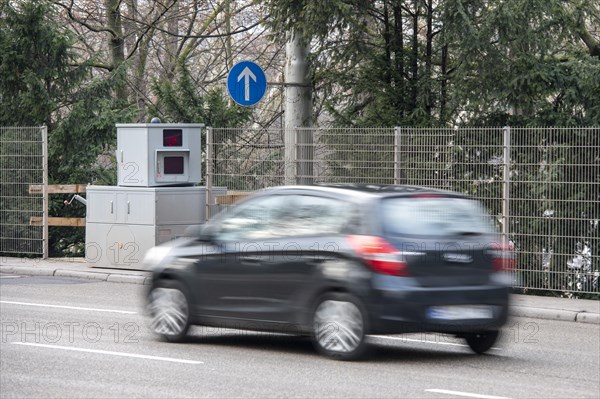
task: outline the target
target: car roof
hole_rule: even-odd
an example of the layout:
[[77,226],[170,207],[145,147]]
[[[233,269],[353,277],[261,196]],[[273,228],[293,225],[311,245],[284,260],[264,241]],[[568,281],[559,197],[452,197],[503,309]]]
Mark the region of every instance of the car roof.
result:
[[436,194],[446,196],[469,198],[466,195],[451,191],[429,187],[409,185],[375,184],[353,183],[329,183],[327,184],[304,185],[294,186],[286,186],[274,187],[264,190],[268,192],[278,191],[291,192],[289,191],[321,192],[326,192],[358,197],[379,197],[406,196],[426,194]]

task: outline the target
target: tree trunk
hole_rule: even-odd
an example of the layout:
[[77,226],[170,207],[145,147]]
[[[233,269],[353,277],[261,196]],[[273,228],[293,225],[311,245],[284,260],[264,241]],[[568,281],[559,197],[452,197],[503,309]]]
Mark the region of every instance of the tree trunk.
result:
[[179,43],[179,39],[177,35],[179,34],[179,19],[178,17],[180,8],[179,6],[179,2],[175,1],[172,5],[168,3],[164,7],[170,7],[165,16],[167,20],[166,28],[169,33],[165,35],[165,47],[166,55],[165,59],[166,65],[165,69],[166,73],[166,79],[173,81],[176,72]]
[[312,130],[297,130],[298,127],[312,127],[312,90],[310,86],[308,61],[309,49],[307,42],[300,35],[288,31],[286,47],[285,78],[285,90],[286,96],[285,115],[285,176],[286,184],[312,184],[312,174],[313,145]]
[[385,67],[384,78],[387,85],[391,87],[392,81],[392,72],[391,48],[392,47],[391,40],[391,30],[389,16],[388,5],[387,1],[384,1],[384,8],[383,12],[384,24],[384,38],[385,60]]
[[[121,3],[119,0],[105,0],[105,5],[107,12],[107,26],[109,30],[108,46],[110,51],[111,59],[111,69],[116,72],[124,62],[125,58],[124,43],[121,17],[119,8]],[[117,101],[127,101],[127,93],[125,84],[123,71],[119,71],[120,75],[115,90],[115,96]]]
[[[132,95],[137,105],[138,111],[137,121],[142,122],[146,121],[147,117],[146,97],[145,93],[147,93],[146,67],[148,55],[148,42],[152,34],[147,34],[140,42],[136,53],[133,59],[133,82]],[[128,0],[126,3],[128,20],[132,21],[137,19],[138,0]],[[130,34],[126,40],[127,51],[130,52],[138,39],[137,35]],[[132,32],[132,28],[127,26],[129,23],[125,26],[127,34]]]
[[426,35],[426,45],[425,68],[425,75],[426,83],[425,81],[426,93],[426,114],[431,117],[433,104],[432,81],[432,51],[433,33],[432,29],[433,19],[433,0],[427,0],[426,9],[427,14],[426,19],[427,30]]
[[442,48],[441,65],[441,82],[440,105],[440,121],[443,126],[447,123],[447,85],[448,75],[447,77],[448,69],[448,45],[444,44]]
[[406,106],[405,98],[404,65],[404,51],[403,24],[401,3],[400,1],[395,4],[393,9],[395,29],[394,42],[395,76],[395,84],[397,88],[399,106],[400,118],[404,118]]
[[410,108],[412,112],[417,108],[418,88],[418,52],[419,16],[419,8],[420,10],[419,1],[421,0],[414,0],[414,9],[412,17],[413,21],[412,42],[412,57],[411,62],[412,66],[411,83],[411,101]]

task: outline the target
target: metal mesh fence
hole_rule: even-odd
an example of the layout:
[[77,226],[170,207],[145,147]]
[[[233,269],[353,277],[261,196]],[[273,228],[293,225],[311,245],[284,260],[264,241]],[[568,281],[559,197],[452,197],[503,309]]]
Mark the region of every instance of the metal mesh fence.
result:
[[42,188],[45,180],[45,160],[44,153],[46,141],[45,128],[35,127],[24,127],[10,128],[0,127],[0,254],[9,255],[45,255],[44,238],[44,225],[30,225],[31,217],[44,218],[44,197],[42,189],[33,192],[29,191],[31,185],[38,185]]
[[297,140],[296,155],[297,181],[304,183],[356,183],[393,184],[396,168],[394,148],[394,129],[384,128],[336,128],[334,129],[298,129],[297,134],[306,136],[308,134],[312,136],[312,140]]
[[[298,129],[294,132],[296,139],[291,152],[286,153],[284,143],[286,132],[281,129],[207,129],[206,187],[225,187],[235,200],[252,191],[281,184],[334,183],[406,184],[427,186],[463,192],[481,200],[495,217],[506,238],[514,244],[517,254],[516,286],[526,290],[558,291],[567,295],[600,294],[600,128],[406,128],[364,128]],[[32,218],[42,219],[45,214],[43,190],[30,191],[32,185],[45,186],[45,128],[0,128],[0,254],[44,255],[44,225],[31,225]],[[225,201],[218,204],[209,203],[208,216],[233,203]]]
[[599,294],[600,170],[600,128],[506,128],[492,127],[452,129],[446,128],[365,128],[297,129],[291,165],[285,162],[284,130],[214,129],[213,156],[208,158],[214,168],[214,185],[234,190],[252,191],[260,188],[284,184],[331,183],[409,184],[448,189],[468,194],[481,200],[495,218],[506,239],[513,243],[517,252],[516,286],[528,290],[560,291],[568,295]]
[[207,143],[212,147],[207,157],[207,170],[212,169],[212,185],[217,186],[225,186],[230,190],[238,190],[251,191],[267,187],[281,185],[284,181],[284,139],[282,130],[246,129],[212,129],[211,138],[207,138]]
[[261,129],[245,129],[241,128],[219,129],[208,128],[206,138],[206,185],[210,192],[213,187],[226,187],[231,201],[221,201],[213,195],[209,194],[206,214],[210,216],[227,209],[238,199],[243,197],[245,193],[260,189],[284,184],[285,178],[284,143],[284,131],[280,129],[273,130]]
[[401,184],[418,185],[459,191],[481,199],[490,210],[500,218],[503,183],[503,128],[442,129],[438,128],[337,128],[333,129],[298,129],[298,134],[312,133],[313,141],[309,143],[297,144],[297,173],[295,182],[338,183]]
[[524,288],[561,291],[571,295],[582,293],[599,293],[600,260],[600,128],[513,128],[511,135],[511,166],[510,237],[517,249],[519,270],[521,278],[520,286]]
[[447,189],[451,189],[454,180],[453,169],[455,165],[455,131],[451,129],[436,129],[396,128],[397,158],[399,163],[396,184],[405,184],[426,186]]

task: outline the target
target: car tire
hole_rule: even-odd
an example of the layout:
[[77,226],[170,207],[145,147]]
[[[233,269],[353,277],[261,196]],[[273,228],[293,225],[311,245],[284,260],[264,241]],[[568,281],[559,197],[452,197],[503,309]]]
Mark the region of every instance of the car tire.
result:
[[470,348],[477,354],[482,354],[488,351],[494,345],[497,340],[499,336],[499,330],[491,330],[489,331],[484,331],[482,332],[469,334],[465,336],[465,339]]
[[156,283],[149,293],[148,298],[148,312],[151,319],[150,329],[165,341],[174,342],[181,342],[186,338],[190,325],[190,307],[188,298],[182,285],[176,281],[166,280]]
[[319,298],[314,308],[312,321],[313,325],[312,341],[318,352],[330,358],[338,360],[356,360],[365,354],[367,346],[366,339],[366,334],[368,327],[366,313],[360,301],[353,296],[345,293],[329,293]]

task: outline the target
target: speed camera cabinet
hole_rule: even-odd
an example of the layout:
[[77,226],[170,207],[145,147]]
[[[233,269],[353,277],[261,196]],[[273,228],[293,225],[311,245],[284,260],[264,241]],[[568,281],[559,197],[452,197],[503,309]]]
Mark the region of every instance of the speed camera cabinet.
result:
[[150,187],[176,185],[192,185],[201,182],[201,131],[204,126],[203,124],[173,124],[151,123],[149,124],[117,124],[117,143],[116,158],[118,165],[118,186],[137,187]]
[[[193,185],[201,182],[201,132],[204,124],[173,124],[151,123],[147,124],[117,124],[117,143],[116,158],[118,165],[117,186],[87,186],[86,238],[86,260],[91,267],[110,267],[124,269],[139,269],[143,267],[141,263],[146,252],[152,247],[183,235],[186,228],[204,223],[206,208],[206,187]],[[210,202],[214,204],[214,197],[226,194],[226,188],[213,188]]]
[[[206,187],[143,187],[87,186],[86,238],[86,260],[91,267],[108,267],[126,269],[142,269],[141,262],[146,251],[155,246],[183,235],[186,227],[203,224],[206,219]],[[226,189],[222,187],[213,188],[212,200],[214,204],[214,196],[226,195]]]

